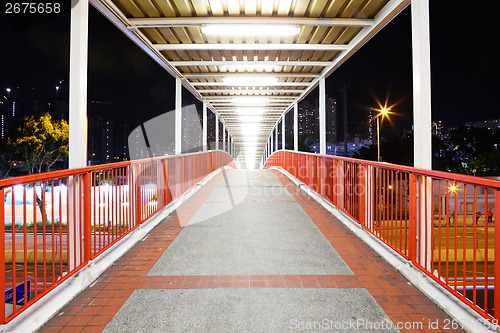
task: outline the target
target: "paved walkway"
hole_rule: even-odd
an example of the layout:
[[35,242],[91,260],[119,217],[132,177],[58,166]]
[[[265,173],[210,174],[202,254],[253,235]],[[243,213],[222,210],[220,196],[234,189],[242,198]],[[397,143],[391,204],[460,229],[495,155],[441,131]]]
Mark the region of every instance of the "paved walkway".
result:
[[[339,331],[370,332],[378,331],[397,332],[396,324],[407,326],[401,332],[441,332],[450,318],[318,204],[279,172],[268,170],[231,170],[220,173],[100,277],[97,282],[83,292],[42,328],[42,332],[291,332]],[[429,323],[440,323],[439,329],[430,328]]]

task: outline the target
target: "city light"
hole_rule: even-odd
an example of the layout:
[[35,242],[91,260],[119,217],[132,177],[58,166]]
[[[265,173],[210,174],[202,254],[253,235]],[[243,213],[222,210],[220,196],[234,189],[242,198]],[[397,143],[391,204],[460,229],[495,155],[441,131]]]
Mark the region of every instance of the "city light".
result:
[[6,92],[9,93],[11,92],[11,89],[10,88],[6,88]]
[[215,24],[211,25],[201,26],[202,33],[206,35],[229,36],[245,36],[249,37],[272,36],[294,36],[299,34],[301,29],[299,26],[293,25],[270,25],[228,24]]
[[390,120],[388,116],[389,113],[390,115],[390,108],[384,107],[382,107],[382,108],[378,110],[380,112],[378,116],[376,117],[377,119],[377,152],[378,156],[377,160],[380,162],[382,162],[382,160],[380,148],[380,115],[382,118],[386,117]]
[[222,78],[225,84],[237,86],[264,86],[276,84],[279,80],[278,77],[262,76],[230,76]]

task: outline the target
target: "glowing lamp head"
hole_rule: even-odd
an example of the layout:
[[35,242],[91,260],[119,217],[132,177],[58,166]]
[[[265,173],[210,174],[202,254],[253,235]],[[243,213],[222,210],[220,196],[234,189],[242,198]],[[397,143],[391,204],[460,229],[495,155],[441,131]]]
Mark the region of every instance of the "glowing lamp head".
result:
[[385,116],[389,113],[389,109],[386,108],[382,108],[380,111],[383,116]]

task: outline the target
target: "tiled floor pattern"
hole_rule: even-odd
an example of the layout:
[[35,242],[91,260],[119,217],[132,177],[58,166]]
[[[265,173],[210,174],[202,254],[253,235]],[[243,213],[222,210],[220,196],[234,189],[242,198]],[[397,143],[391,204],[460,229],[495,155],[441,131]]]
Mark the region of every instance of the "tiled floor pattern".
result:
[[[342,224],[308,195],[298,188],[288,187],[288,190],[352,270],[356,276],[355,285],[359,282],[361,287],[366,288],[379,304],[394,323],[400,322],[409,323],[423,323],[423,330],[400,330],[408,332],[416,331],[445,332],[462,332],[462,330],[442,329],[450,321],[450,317],[440,309],[428,298],[406,280],[401,274],[396,271],[376,253],[372,250],[362,241],[354,235]],[[289,186],[293,184],[288,178],[278,171],[273,171],[283,184]],[[430,329],[425,329],[428,323],[441,322],[440,330]]]
[[[355,276],[337,275],[227,275],[205,276],[146,276],[151,269],[182,229],[179,225],[179,215],[192,217],[213,191],[215,186],[222,178],[216,177],[156,228],[110,268],[90,287],[73,300],[57,315],[42,328],[40,332],[101,332],[119,310],[135,289],[183,289],[206,288],[365,288],[375,299],[393,322],[422,323],[422,329],[401,329],[402,332],[458,332],[462,330],[444,330],[443,325],[451,319],[416,288],[411,285],[396,271],[304,192],[294,186],[290,180],[277,171],[273,171],[294,198],[301,206],[355,274]],[[428,325],[436,321],[441,324],[439,329],[430,329]]]

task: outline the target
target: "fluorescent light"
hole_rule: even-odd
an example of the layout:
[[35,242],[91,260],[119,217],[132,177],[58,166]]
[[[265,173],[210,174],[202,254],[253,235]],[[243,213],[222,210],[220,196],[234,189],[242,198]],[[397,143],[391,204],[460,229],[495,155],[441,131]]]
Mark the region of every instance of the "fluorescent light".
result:
[[259,123],[262,118],[260,115],[243,115],[238,117],[240,123]]
[[264,76],[228,76],[223,78],[223,82],[227,84],[241,86],[263,86],[275,84],[279,81],[278,77]]
[[267,105],[269,102],[269,98],[265,97],[253,96],[238,96],[240,97],[235,97],[231,99],[231,102],[236,105],[253,105],[257,106],[258,105]]
[[257,141],[245,141],[243,150],[246,150],[254,148],[255,149],[257,147],[261,145],[261,143]]
[[254,107],[239,107],[235,109],[238,114],[247,115],[259,115],[263,114],[266,110],[264,108]]
[[240,125],[241,131],[245,133],[245,135],[256,135],[260,130],[260,124],[258,123],[241,123]]
[[301,29],[299,26],[293,25],[269,25],[247,24],[213,24],[209,25],[203,26],[201,28],[202,33],[206,35],[231,36],[246,36],[250,37],[253,36],[257,37],[264,36],[294,36],[299,34]]
[[226,69],[227,71],[234,72],[246,72],[244,71],[251,72],[271,72],[276,69],[277,69],[277,66],[271,65],[228,65],[226,66],[222,66],[221,69],[222,70]]

